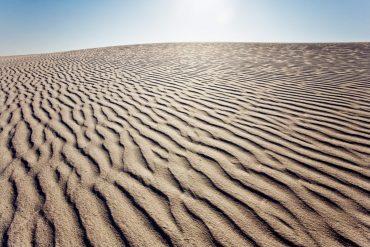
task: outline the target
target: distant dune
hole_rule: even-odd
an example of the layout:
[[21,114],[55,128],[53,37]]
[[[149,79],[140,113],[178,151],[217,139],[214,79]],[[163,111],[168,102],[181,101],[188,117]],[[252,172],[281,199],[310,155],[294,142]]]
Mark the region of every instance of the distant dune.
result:
[[370,43],[336,44],[308,44],[178,43],[112,47],[39,55],[0,57],[0,246],[280,246],[370,246]]

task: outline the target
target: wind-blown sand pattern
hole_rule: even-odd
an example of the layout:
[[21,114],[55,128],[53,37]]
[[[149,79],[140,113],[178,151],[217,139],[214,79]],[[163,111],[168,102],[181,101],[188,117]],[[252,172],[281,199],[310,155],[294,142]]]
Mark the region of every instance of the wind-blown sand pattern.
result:
[[219,44],[168,44],[113,47],[40,55],[0,57],[0,242],[2,246],[215,246],[370,246],[370,168],[370,44]]

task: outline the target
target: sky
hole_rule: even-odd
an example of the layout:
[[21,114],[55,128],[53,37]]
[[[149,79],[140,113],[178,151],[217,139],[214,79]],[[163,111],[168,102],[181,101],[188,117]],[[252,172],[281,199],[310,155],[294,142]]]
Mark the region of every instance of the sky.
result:
[[120,45],[171,42],[211,42],[215,41],[224,42],[363,42],[370,41],[370,0],[103,0],[0,0],[0,55],[12,55],[41,53]]

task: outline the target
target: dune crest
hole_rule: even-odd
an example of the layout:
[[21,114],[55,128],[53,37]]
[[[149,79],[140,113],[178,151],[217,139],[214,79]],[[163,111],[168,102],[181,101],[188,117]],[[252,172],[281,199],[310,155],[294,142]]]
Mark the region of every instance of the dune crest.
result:
[[370,44],[287,44],[197,43],[141,45],[103,48],[39,55],[0,57],[0,246],[8,246],[253,246],[370,246],[370,200]]

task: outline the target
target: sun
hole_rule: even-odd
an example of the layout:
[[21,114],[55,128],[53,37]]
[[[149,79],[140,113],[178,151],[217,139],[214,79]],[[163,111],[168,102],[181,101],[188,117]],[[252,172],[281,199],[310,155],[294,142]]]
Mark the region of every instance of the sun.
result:
[[227,24],[232,21],[234,9],[233,6],[234,5],[232,0],[175,0],[176,6],[176,13],[180,15],[183,18],[185,18],[194,22],[196,21],[199,25],[205,22],[211,22],[215,24],[224,25],[222,24]]

